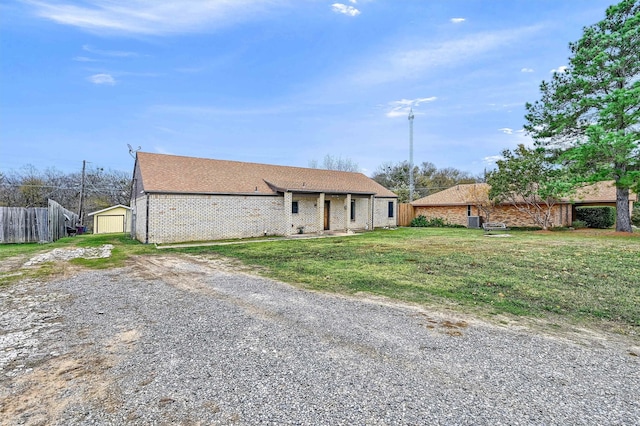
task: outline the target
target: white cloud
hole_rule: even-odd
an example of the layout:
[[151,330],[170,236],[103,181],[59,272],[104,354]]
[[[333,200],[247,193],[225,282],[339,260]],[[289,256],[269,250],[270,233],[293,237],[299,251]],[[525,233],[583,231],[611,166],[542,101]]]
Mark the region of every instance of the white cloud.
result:
[[550,70],[550,73],[564,73],[568,68],[567,66],[563,65],[564,66],[559,66],[558,68]]
[[386,116],[391,118],[398,117],[407,117],[411,109],[418,106],[423,103],[436,101],[437,97],[428,97],[426,98],[406,99],[402,99],[397,101],[393,101],[388,104],[389,110],[387,111]]
[[506,128],[502,128],[498,129],[500,131],[504,133],[509,135],[513,134],[513,129],[504,127]]
[[89,77],[87,79],[91,82],[98,85],[114,85],[116,84],[116,80],[109,74],[103,73],[99,73],[101,74],[96,74]]
[[131,0],[124,1],[104,0],[86,0],[81,3],[68,0],[23,0],[34,9],[37,15],[63,25],[68,25],[99,33],[119,33],[157,35],[202,32],[213,30],[251,19],[261,19],[266,15],[267,11],[287,2],[286,0]]
[[495,155],[493,156],[488,156],[483,158],[483,163],[487,165],[492,165],[496,164],[496,162],[503,159],[503,157],[499,155]]
[[81,62],[99,62],[99,60],[87,57],[81,56],[77,56],[73,58],[74,61]]
[[466,18],[451,18],[450,21],[451,22],[455,24],[461,23],[466,21]]
[[526,68],[526,67],[521,69],[521,72],[526,73],[533,73],[534,71],[534,69],[530,68]]
[[122,51],[118,51],[104,50],[96,49],[89,45],[83,45],[82,48],[85,51],[95,54],[104,56],[117,57],[136,57],[140,55],[136,52]]
[[360,14],[361,12],[357,9],[351,6],[348,6],[344,4],[338,3],[334,3],[331,7],[334,12],[354,17]]
[[365,63],[360,65],[361,71],[352,72],[357,83],[368,85],[377,85],[410,78],[424,77],[425,73],[432,69],[456,65],[470,61],[489,52],[514,43],[517,39],[528,36],[538,31],[540,27],[526,27],[512,30],[489,32],[473,34],[463,38],[435,43],[425,44],[413,49],[407,49],[403,46],[410,44],[403,40],[401,48],[391,49],[368,59]]

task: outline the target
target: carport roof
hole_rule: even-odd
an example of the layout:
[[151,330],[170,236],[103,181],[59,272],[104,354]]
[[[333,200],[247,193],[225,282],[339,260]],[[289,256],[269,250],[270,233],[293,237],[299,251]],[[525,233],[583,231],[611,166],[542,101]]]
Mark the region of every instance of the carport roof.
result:
[[398,197],[394,193],[363,174],[359,173],[253,163],[138,152],[136,163],[138,170],[136,175],[141,181],[143,191],[151,193],[225,194],[262,195],[272,195],[279,192],[330,193],[373,195],[380,197]]

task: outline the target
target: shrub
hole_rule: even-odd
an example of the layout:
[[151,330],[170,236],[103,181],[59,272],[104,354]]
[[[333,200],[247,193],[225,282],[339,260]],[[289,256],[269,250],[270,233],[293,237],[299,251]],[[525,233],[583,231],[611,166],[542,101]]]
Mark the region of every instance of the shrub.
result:
[[573,220],[572,227],[575,229],[579,229],[586,228],[588,227],[586,222],[582,220],[575,220],[574,222]]
[[445,219],[437,217],[436,218],[428,219],[423,215],[419,215],[412,220],[410,226],[415,227],[428,227],[451,228],[466,228],[465,226],[456,224],[452,224]]
[[584,221],[589,228],[602,228],[600,229],[608,228],[614,225],[615,221],[615,208],[611,207],[578,207],[576,216],[578,221]]
[[425,216],[424,215],[420,215],[411,220],[410,227],[427,227],[429,222]]

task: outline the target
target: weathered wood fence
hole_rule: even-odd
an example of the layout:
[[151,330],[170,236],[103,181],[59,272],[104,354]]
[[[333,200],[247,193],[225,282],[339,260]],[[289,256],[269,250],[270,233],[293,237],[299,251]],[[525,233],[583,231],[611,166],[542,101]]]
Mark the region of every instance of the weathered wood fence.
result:
[[407,203],[398,203],[398,226],[410,226],[411,222],[414,217],[414,208],[411,204]]
[[67,232],[67,226],[71,227],[75,226],[78,221],[78,215],[66,209],[53,200],[49,200],[48,204],[48,208],[40,207],[27,208],[21,207],[0,207],[0,243],[52,242],[68,235]]

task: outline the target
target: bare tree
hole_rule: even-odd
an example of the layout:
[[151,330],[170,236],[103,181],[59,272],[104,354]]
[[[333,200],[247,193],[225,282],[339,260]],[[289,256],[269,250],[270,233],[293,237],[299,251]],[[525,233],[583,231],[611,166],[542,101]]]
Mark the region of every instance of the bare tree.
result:
[[317,160],[312,160],[308,163],[310,168],[319,168],[323,169],[341,171],[356,172],[360,171],[359,165],[349,158],[342,158],[341,156],[335,157],[331,155],[327,154],[323,160],[322,165],[319,165]]

